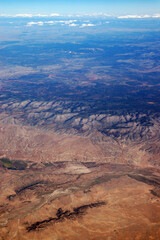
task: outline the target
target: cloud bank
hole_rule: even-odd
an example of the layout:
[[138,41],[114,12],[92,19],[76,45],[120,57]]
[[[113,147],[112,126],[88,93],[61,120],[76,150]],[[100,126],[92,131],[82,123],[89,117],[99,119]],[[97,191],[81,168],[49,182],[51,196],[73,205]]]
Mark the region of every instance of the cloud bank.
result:
[[48,25],[53,25],[60,24],[62,26],[77,27],[82,28],[87,27],[91,27],[96,26],[96,25],[92,23],[91,24],[88,20],[86,24],[86,20],[85,23],[78,23],[77,24],[78,20],[58,20],[54,21],[31,21],[27,23],[27,26],[30,27],[35,25],[39,26]]
[[71,15],[73,14],[67,15],[60,15],[59,13],[41,14],[40,13],[34,14],[27,13],[11,14],[3,14],[5,13],[0,14],[0,17],[4,17],[21,18],[43,18],[66,17],[75,17],[79,18],[84,17],[92,17],[99,18],[97,17],[109,18],[126,19],[135,19],[152,18],[160,18],[160,13],[156,13],[152,15],[145,14],[143,15],[130,14],[128,15],[121,15],[119,16],[107,14],[107,13],[98,12],[96,13],[87,13],[77,14]]
[[84,23],[79,27],[82,28],[87,27],[91,27],[95,26],[95,24],[87,23],[89,24]]
[[149,15],[145,14],[147,15],[128,15],[120,16],[116,17],[119,19],[138,19],[153,18],[160,18],[160,14]]
[[41,13],[35,14],[21,13],[19,14],[12,14],[14,15],[10,14],[0,14],[0,17],[8,17],[19,18],[17,17],[22,18],[26,18],[41,17],[57,17],[61,16],[61,15],[57,13],[53,13],[46,15],[48,14],[39,14]]

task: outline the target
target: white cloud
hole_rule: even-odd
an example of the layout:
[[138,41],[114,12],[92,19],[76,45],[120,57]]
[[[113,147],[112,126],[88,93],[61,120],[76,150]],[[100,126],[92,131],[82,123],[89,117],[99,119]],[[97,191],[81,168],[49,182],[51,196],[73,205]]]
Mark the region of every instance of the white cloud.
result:
[[55,21],[48,21],[44,22],[45,24],[54,25],[55,23]]
[[31,14],[16,14],[15,17],[29,17],[30,18],[34,16]]
[[112,15],[106,13],[100,12],[93,12],[95,13],[90,13],[84,14],[86,13],[82,14],[78,14],[75,16],[80,17],[86,16],[95,17],[101,16],[104,17],[111,17]]
[[88,24],[84,23],[79,27],[81,28],[88,27],[92,27],[96,25],[90,23]]
[[57,21],[54,21],[58,23],[59,21],[59,23],[70,24],[78,21],[76,20],[61,20]]
[[155,18],[160,18],[160,14],[156,14],[151,17]]
[[[135,19],[152,18],[160,18],[160,13],[158,13],[151,15],[146,14],[144,15],[128,14],[130,15],[115,16],[105,13],[100,12],[96,12],[94,13],[86,13],[88,14],[82,13],[84,14],[68,15],[64,16],[59,14],[60,13],[43,14],[38,13],[36,14],[25,13],[13,14],[6,14],[4,13],[0,14],[0,17],[5,17],[22,18],[31,18],[38,17],[36,18],[44,17],[42,18],[57,17],[61,17],[59,16],[68,17],[72,17],[74,16],[78,18],[85,17],[96,17],[94,18],[103,17],[108,17],[112,18],[112,17],[120,19]],[[67,24],[71,24],[71,22],[72,21],[73,21],[72,23],[77,20],[69,20],[62,23]],[[69,22],[67,21],[71,21]]]
[[40,17],[58,17],[61,15],[57,13],[52,13],[47,15],[45,14],[39,14],[41,13],[35,14],[24,13],[20,13],[18,14],[0,14],[0,17],[18,17],[25,18]]
[[59,24],[63,26],[75,27],[79,26],[81,28],[88,27],[92,27],[97,25],[90,23],[86,22],[88,23],[85,22],[80,25],[77,22],[77,20],[57,20],[59,21],[55,20],[57,21],[31,21],[27,23],[27,26],[30,27],[36,25],[36,26],[51,25]]
[[[57,21],[53,21],[56,23],[61,23],[61,25],[68,25],[75,24],[76,21],[77,23],[77,20],[61,20]],[[75,25],[71,25],[73,26]]]
[[43,26],[44,24],[49,25],[61,24],[62,25],[68,25],[72,27],[78,26],[79,25],[74,23],[78,21],[76,20],[65,20],[67,21],[63,20],[56,21],[58,20],[54,21],[43,21],[45,22],[39,21],[32,21],[27,23],[27,27],[28,25],[29,27],[34,25]]
[[142,18],[140,16],[136,15],[128,15],[124,16],[120,16],[117,18],[122,19],[135,18]]
[[140,18],[138,19],[145,18],[150,18],[153,16],[147,15],[126,15],[124,16],[120,16],[117,18],[122,19],[129,19]]
[[43,26],[44,23],[40,21],[41,22],[37,22],[37,25],[42,26]]
[[78,24],[72,23],[68,25],[71,27],[75,27],[79,25]]
[[34,22],[29,22],[28,21],[27,26],[31,26],[37,24]]
[[50,16],[53,17],[57,17],[61,15],[57,13],[56,13],[51,13]]
[[48,17],[48,15],[42,14],[37,14],[33,15],[33,17]]
[[142,17],[144,18],[151,18],[152,16],[151,15],[147,15],[147,14]]
[[28,21],[27,26],[31,26],[35,25],[42,26],[44,25],[44,22],[40,21],[39,22],[35,22],[31,21],[33,22],[29,22]]

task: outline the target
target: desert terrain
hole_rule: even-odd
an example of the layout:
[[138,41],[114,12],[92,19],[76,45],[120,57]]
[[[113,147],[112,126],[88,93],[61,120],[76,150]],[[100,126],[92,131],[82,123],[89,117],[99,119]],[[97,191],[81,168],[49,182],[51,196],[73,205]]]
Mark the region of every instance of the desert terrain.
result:
[[87,136],[83,136],[71,135],[46,131],[29,126],[22,126],[10,119],[10,124],[7,117],[7,123],[1,122],[0,154],[1,152],[0,167],[1,190],[0,199],[0,215],[1,239],[95,239],[111,239],[115,240],[120,239],[145,239],[159,239],[160,233],[160,171],[158,159],[159,159],[159,146],[157,143],[156,138],[147,145],[150,150],[146,149],[146,142],[141,140],[138,144],[130,140],[116,140],[112,137],[104,137],[97,133]]
[[160,86],[159,82],[160,64],[160,44],[159,19],[126,20],[103,17],[90,19],[86,16],[82,18],[73,19],[67,18],[46,19],[38,17],[33,19],[21,18],[16,19],[0,17],[0,240],[133,240],[160,240]]

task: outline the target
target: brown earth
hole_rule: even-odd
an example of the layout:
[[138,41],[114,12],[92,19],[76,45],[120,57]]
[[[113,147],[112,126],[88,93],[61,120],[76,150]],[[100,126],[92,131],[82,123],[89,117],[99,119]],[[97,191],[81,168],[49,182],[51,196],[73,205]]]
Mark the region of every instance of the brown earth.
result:
[[160,183],[159,179],[160,171],[155,172],[153,168],[147,169],[140,169],[124,165],[100,164],[91,162],[85,163],[77,163],[77,170],[81,164],[85,170],[80,173],[75,174],[76,163],[73,164],[73,170],[66,174],[68,167],[72,168],[72,163],[57,162],[54,166],[37,169],[29,169],[22,171],[7,170],[1,169],[1,188],[0,217],[1,239],[77,239],[124,239],[153,239],[157,240],[160,236],[160,200],[152,191],[159,189]]
[[[5,122],[1,121],[0,126],[0,153],[1,157],[0,168],[0,239],[4,240],[32,239],[36,240],[40,239],[45,240],[81,240],[79,239],[92,240],[156,240],[160,239],[160,177],[158,140],[134,142],[104,137],[100,133],[94,132],[88,136],[84,136],[61,134],[56,133],[52,131],[48,131],[29,126],[25,126],[13,121]],[[22,163],[26,164],[24,170],[21,169]],[[9,162],[5,162],[7,157]]]

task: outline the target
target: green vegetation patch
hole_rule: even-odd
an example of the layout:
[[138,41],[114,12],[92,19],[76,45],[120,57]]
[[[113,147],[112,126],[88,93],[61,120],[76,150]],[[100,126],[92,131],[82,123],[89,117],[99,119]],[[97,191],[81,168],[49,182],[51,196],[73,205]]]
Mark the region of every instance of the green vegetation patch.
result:
[[34,163],[30,165],[30,169],[31,168],[37,165],[37,163]]
[[54,165],[50,162],[45,162],[47,163],[43,163],[46,167],[50,167]]
[[27,163],[21,160],[17,160],[13,161],[13,166],[15,170],[25,170],[27,167]]
[[10,168],[14,165],[13,164],[8,158],[1,158],[0,160],[4,167],[9,168]]
[[19,170],[25,170],[27,167],[27,163],[21,160],[12,160],[12,161],[7,158],[1,158],[0,160],[4,167],[8,168],[6,169]]

